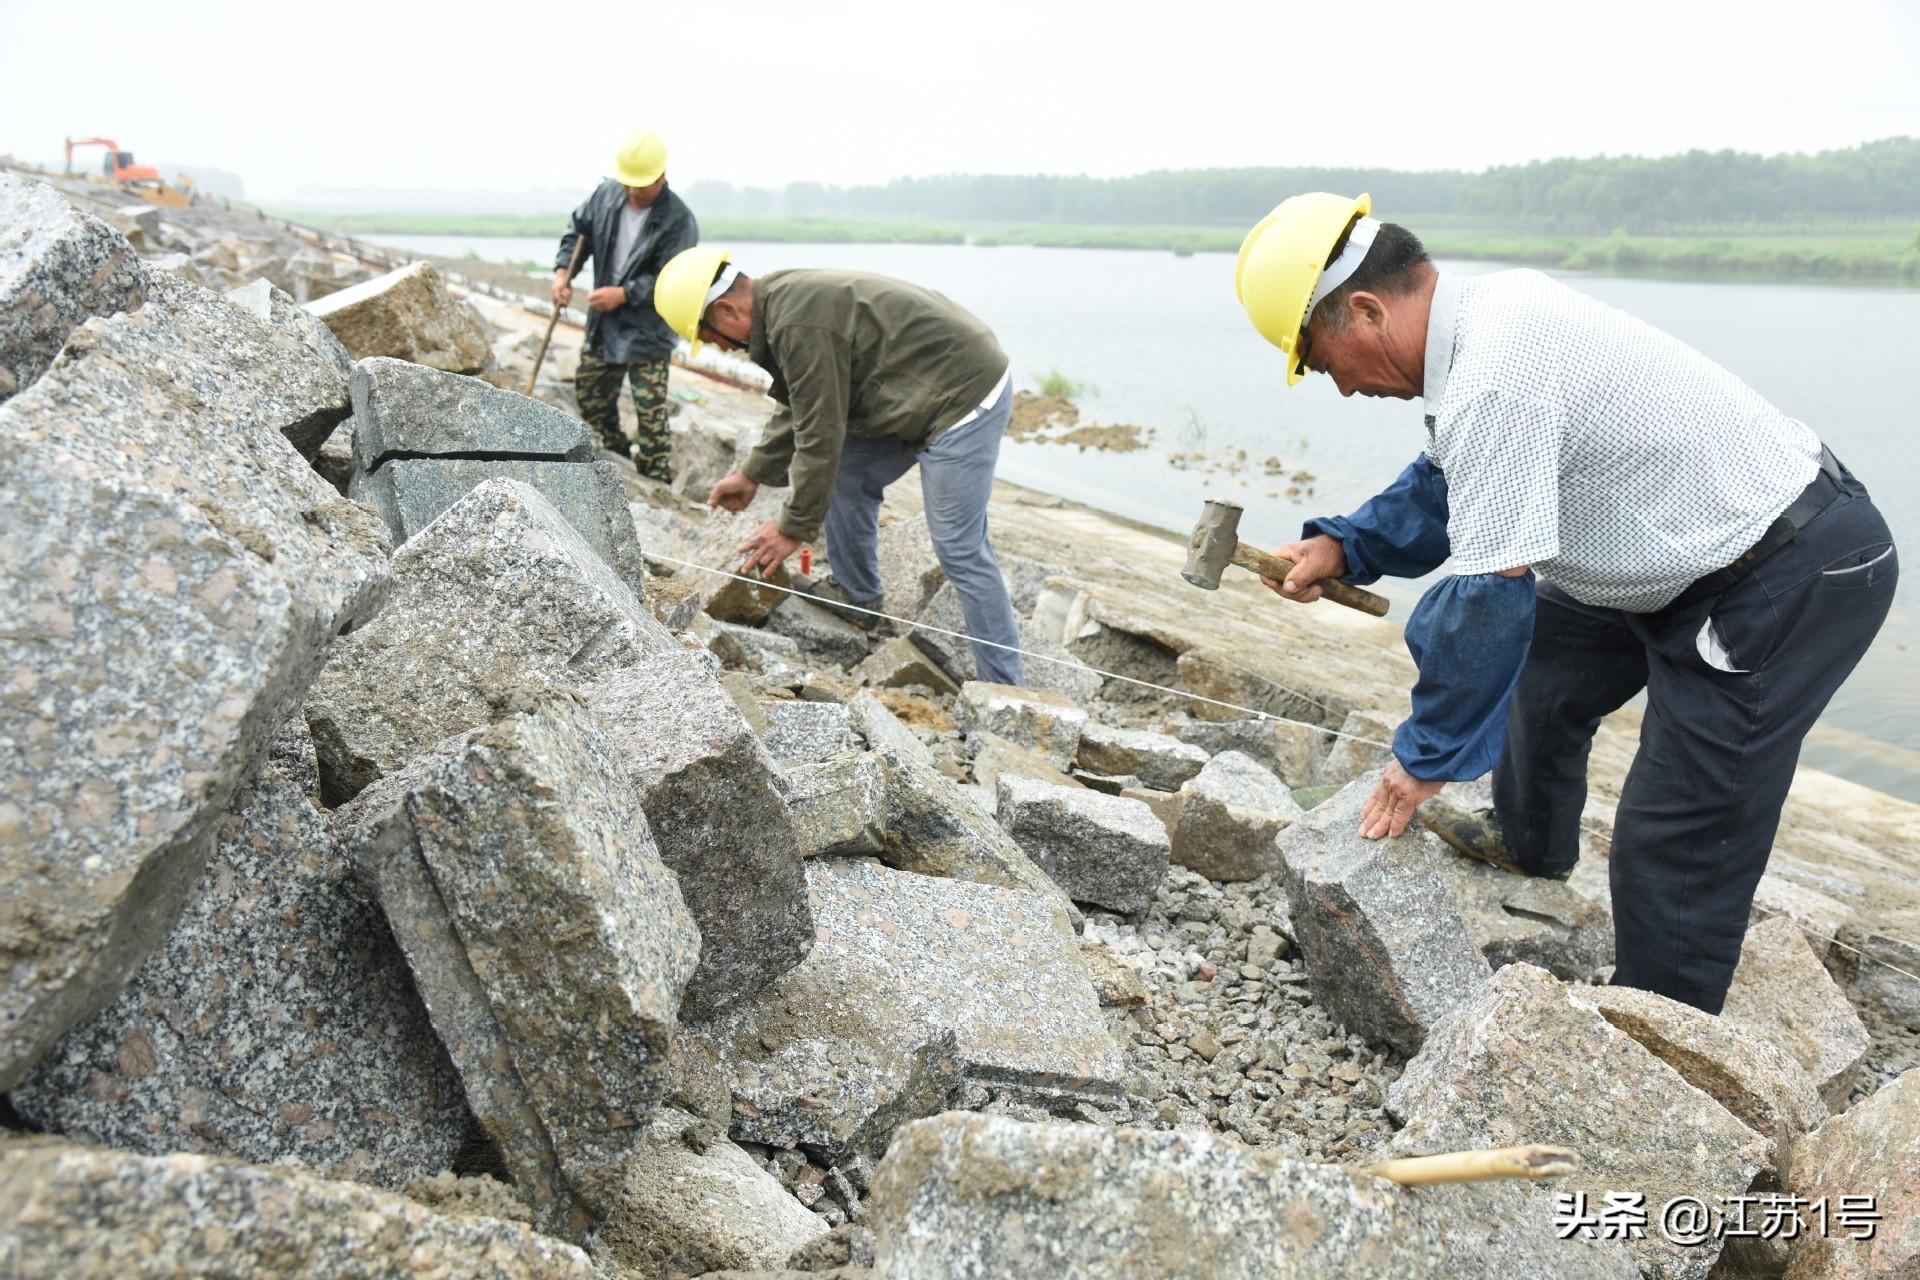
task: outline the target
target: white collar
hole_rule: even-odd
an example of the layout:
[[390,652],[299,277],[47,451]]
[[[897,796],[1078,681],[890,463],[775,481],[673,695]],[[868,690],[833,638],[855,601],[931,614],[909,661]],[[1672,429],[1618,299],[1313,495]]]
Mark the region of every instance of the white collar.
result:
[[1444,395],[1454,353],[1457,317],[1464,280],[1456,275],[1439,272],[1430,303],[1424,357],[1424,379],[1423,396],[1427,412],[1434,412]]

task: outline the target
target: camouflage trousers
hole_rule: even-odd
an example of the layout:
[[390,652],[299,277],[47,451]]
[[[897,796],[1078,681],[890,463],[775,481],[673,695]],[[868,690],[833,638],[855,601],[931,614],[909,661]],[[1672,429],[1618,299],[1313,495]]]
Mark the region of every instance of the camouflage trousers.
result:
[[[662,482],[670,481],[670,446],[668,380],[669,361],[666,357],[627,365],[606,362],[592,351],[583,351],[575,375],[575,392],[582,419],[594,430],[603,446],[623,456],[632,456],[639,473]],[[638,422],[635,445],[630,453],[620,422],[618,400],[623,377],[630,383]]]

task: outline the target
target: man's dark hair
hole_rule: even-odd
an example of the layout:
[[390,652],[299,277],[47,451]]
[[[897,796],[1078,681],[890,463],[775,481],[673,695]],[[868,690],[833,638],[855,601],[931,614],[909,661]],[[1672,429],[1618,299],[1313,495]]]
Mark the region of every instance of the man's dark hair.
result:
[[[1376,233],[1373,243],[1359,267],[1349,279],[1322,300],[1315,312],[1325,330],[1334,333],[1344,331],[1348,316],[1346,299],[1356,291],[1397,296],[1408,294],[1418,286],[1431,260],[1418,237],[1406,227],[1390,222],[1383,222]],[[1328,262],[1336,261],[1352,230],[1351,224],[1329,255]]]

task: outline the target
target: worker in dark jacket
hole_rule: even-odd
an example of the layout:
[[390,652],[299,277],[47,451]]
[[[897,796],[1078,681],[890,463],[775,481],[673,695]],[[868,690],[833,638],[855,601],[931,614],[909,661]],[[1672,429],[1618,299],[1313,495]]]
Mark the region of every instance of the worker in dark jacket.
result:
[[[654,277],[670,258],[698,242],[698,228],[690,209],[666,186],[666,146],[653,131],[635,130],[616,153],[614,171],[574,213],[559,245],[551,296],[557,306],[566,306],[573,297],[567,268],[577,239],[586,237],[581,263],[592,260],[595,285],[588,297],[589,318],[575,385],[581,415],[607,449],[632,457],[641,474],[663,482],[669,481],[668,362],[676,340],[653,306]],[[620,425],[617,398],[623,378],[630,382],[638,419],[637,439],[630,452]]]
[[988,539],[987,504],[1012,398],[1008,360],[989,327],[940,293],[890,277],[843,270],[785,270],[753,280],[728,264],[726,253],[704,245],[680,254],[660,275],[655,304],[675,330],[696,346],[703,338],[744,354],[773,378],[768,394],[779,406],[745,465],[713,486],[708,504],[738,512],[750,504],[761,484],[792,487],[780,516],[763,524],[742,547],[749,569],[770,570],[825,529],[834,579],[814,586],[813,594],[847,619],[871,628],[883,603],[877,552],[878,516],[885,488],[918,466],[929,534],[944,572],[960,598],[980,679],[1013,686],[1024,683],[1016,615]]

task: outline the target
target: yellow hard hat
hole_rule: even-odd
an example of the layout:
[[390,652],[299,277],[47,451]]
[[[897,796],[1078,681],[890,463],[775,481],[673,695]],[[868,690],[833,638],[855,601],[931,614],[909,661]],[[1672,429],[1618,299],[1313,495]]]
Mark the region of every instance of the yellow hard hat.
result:
[[613,170],[614,178],[627,187],[646,187],[658,180],[665,171],[667,163],[667,146],[653,130],[633,129],[616,152]]
[[1287,353],[1287,385],[1297,384],[1306,375],[1300,360],[1300,336],[1309,316],[1308,307],[1332,250],[1355,219],[1371,214],[1370,195],[1351,198],[1324,192],[1297,195],[1280,203],[1248,233],[1239,251],[1235,273],[1236,293],[1259,333]]
[[678,253],[663,266],[655,279],[653,295],[655,309],[671,329],[690,343],[690,354],[697,354],[702,344],[697,334],[708,302],[708,293],[722,269],[730,260],[725,250],[706,245],[696,245]]

